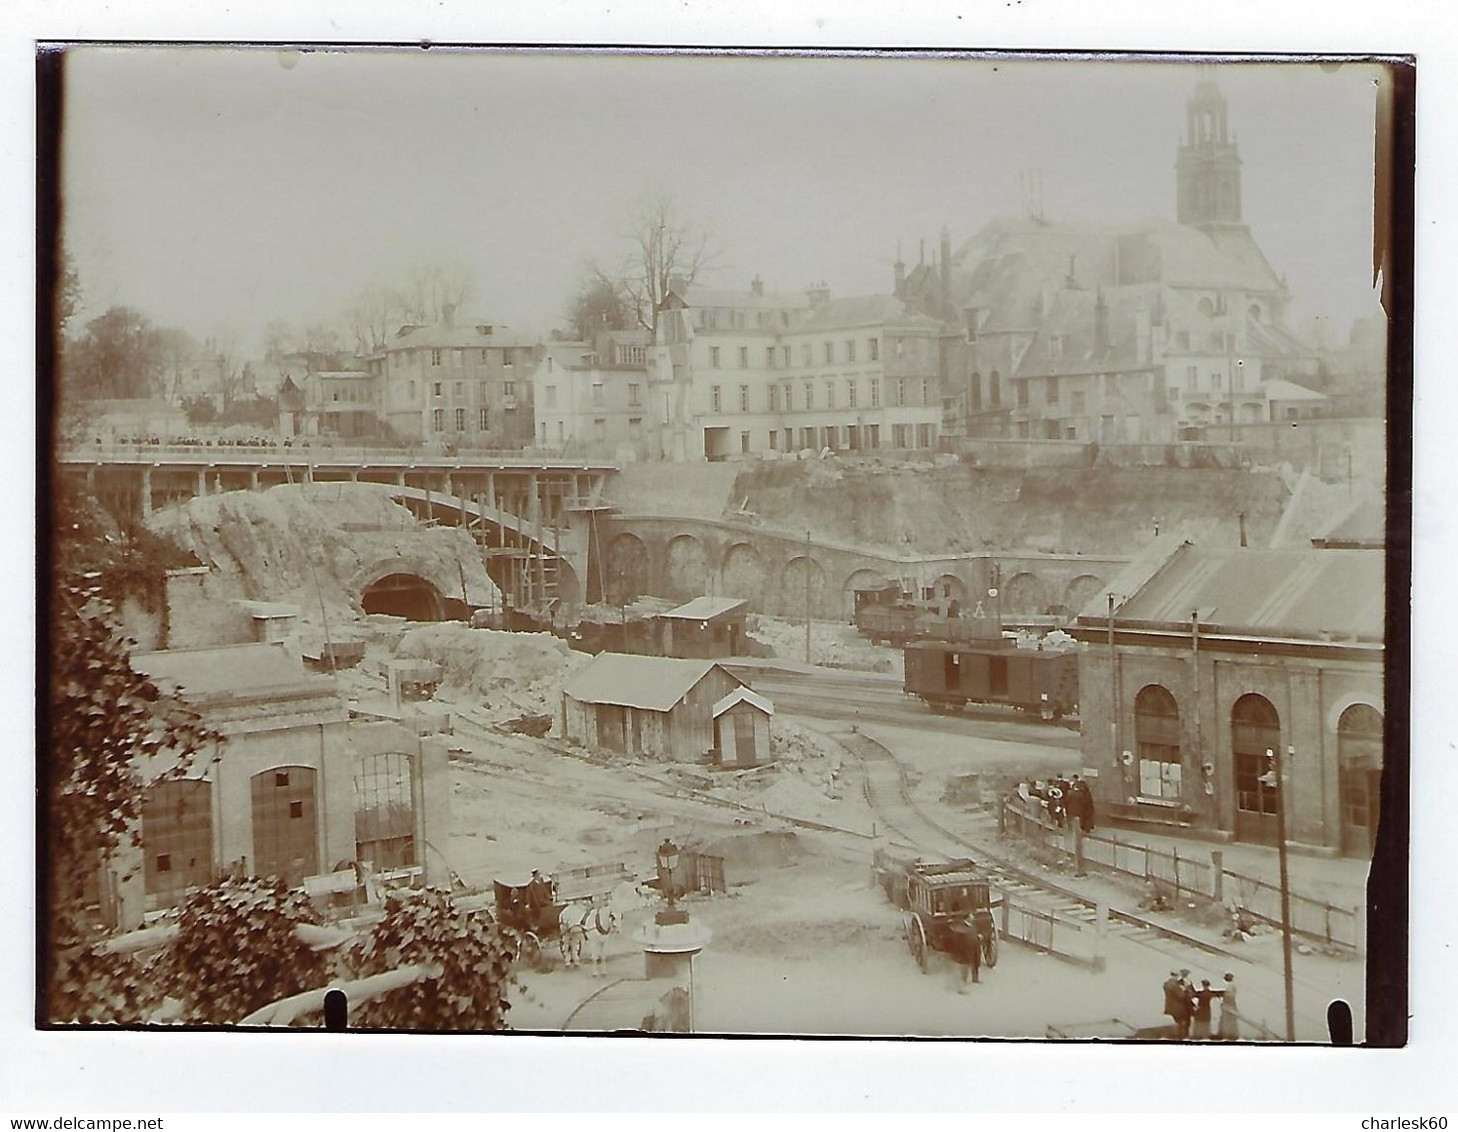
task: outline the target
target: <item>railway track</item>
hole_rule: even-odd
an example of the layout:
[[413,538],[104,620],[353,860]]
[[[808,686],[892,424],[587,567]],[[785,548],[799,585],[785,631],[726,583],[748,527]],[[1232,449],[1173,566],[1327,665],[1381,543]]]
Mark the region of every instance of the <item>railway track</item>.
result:
[[[973,853],[977,862],[1006,894],[1035,909],[1090,924],[1097,920],[1097,901],[1053,883],[999,857],[984,845],[954,832],[928,816],[909,795],[903,763],[885,746],[860,732],[841,732],[832,736],[856,756],[864,769],[867,799],[879,820],[917,849],[948,857]],[[1109,906],[1107,933],[1163,952],[1166,941],[1236,961],[1244,958],[1217,946],[1126,911]]]

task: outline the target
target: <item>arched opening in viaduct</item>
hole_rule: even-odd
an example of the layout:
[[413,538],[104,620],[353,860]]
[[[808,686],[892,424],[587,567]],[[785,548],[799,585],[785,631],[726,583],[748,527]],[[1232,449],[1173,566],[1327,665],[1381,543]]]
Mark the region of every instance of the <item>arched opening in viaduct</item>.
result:
[[678,535],[669,542],[665,554],[663,578],[664,582],[664,597],[689,599],[709,592],[710,571],[707,553],[699,539],[691,535]]
[[855,614],[855,593],[859,590],[879,590],[891,585],[891,581],[885,574],[869,569],[861,569],[853,572],[846,580],[842,588],[840,615],[848,621],[853,621]]
[[1042,614],[1047,604],[1046,593],[1043,582],[1035,575],[1029,572],[1022,572],[1011,578],[1006,584],[1002,607],[1006,613],[1016,615],[1037,615]]
[[790,560],[783,569],[781,579],[780,605],[784,615],[791,618],[804,618],[807,604],[807,574],[808,578],[808,603],[811,617],[825,617],[828,612],[825,607],[825,572],[821,565],[803,554]]
[[721,569],[722,581],[722,593],[726,596],[749,600],[751,611],[764,612],[762,598],[767,578],[767,572],[762,555],[750,544],[740,542],[731,546],[725,555]]
[[608,602],[615,605],[626,605],[649,590],[650,562],[647,547],[641,539],[630,533],[621,533],[612,539],[608,546],[606,576],[604,583]]
[[1096,575],[1084,574],[1071,579],[1064,591],[1063,605],[1069,610],[1071,616],[1075,616],[1101,591],[1105,588],[1105,582]]
[[[366,587],[361,597],[361,605],[366,614],[383,614],[400,617],[413,621],[440,621],[450,615],[461,616],[465,608],[460,601],[448,601],[433,584],[417,575],[406,573],[387,574]],[[461,606],[461,610],[452,611],[448,605]]]

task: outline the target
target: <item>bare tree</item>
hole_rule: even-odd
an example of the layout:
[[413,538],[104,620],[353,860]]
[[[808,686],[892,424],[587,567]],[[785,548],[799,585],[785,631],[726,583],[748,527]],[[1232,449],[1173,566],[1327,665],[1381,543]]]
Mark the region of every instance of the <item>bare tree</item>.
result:
[[233,328],[225,326],[217,329],[205,344],[205,351],[216,367],[216,377],[221,413],[227,414],[235,402],[250,391],[244,388],[246,368],[243,363],[238,335]]
[[423,324],[432,324],[442,320],[448,308],[458,310],[475,296],[475,278],[473,272],[460,261],[419,265],[408,274],[405,286],[393,292],[393,298],[399,310],[408,320]]
[[376,352],[384,347],[395,322],[401,315],[400,305],[395,294],[386,287],[372,283],[355,292],[345,307],[344,317],[354,338],[356,351],[362,354]]
[[687,287],[712,264],[718,253],[709,247],[709,231],[683,218],[674,200],[662,191],[652,191],[639,198],[632,207],[630,226],[624,237],[634,246],[620,283],[633,306],[638,325],[655,332],[659,308],[675,280]]

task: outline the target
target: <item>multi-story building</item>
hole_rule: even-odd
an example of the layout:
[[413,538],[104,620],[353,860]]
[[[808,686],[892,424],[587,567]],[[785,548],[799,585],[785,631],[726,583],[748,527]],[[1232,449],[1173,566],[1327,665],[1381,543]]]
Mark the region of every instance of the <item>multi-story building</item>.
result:
[[379,384],[379,415],[400,438],[460,445],[514,448],[529,445],[533,438],[532,376],[540,355],[540,346],[534,339],[485,322],[458,324],[453,310],[448,307],[441,323],[431,327],[404,325],[368,363]]
[[[367,370],[340,370],[306,373],[296,385],[304,397],[301,418],[302,432],[307,435],[349,438],[375,434],[379,431],[378,412],[379,380]],[[281,414],[285,411],[281,395],[280,404]]]
[[1225,101],[1212,79],[1199,82],[1187,108],[1187,135],[1177,154],[1176,222],[1115,226],[1049,222],[1035,203],[1024,218],[995,220],[954,253],[946,229],[932,263],[922,262],[909,274],[897,263],[897,293],[919,311],[940,318],[950,330],[941,352],[950,430],[981,436],[1135,442],[1219,435],[1219,426],[1270,421],[1308,414],[1321,397],[1310,390],[1319,368],[1316,353],[1285,326],[1291,294],[1241,219],[1240,157],[1228,127]]
[[757,278],[747,293],[674,286],[658,312],[655,344],[650,351],[650,388],[657,457],[671,459],[710,459],[827,448],[837,451],[930,450],[936,446],[942,400],[937,371],[939,324],[890,295],[834,299],[822,284],[794,297],[766,293]]
[[649,336],[646,331],[608,331],[597,336],[596,342],[548,342],[532,377],[537,446],[577,455],[614,456],[627,445],[636,459],[649,456],[647,417],[649,406],[647,356]]

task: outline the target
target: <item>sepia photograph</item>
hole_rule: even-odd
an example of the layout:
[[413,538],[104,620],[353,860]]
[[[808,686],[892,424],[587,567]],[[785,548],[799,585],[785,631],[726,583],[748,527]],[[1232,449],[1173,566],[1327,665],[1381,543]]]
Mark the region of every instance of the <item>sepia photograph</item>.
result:
[[1409,435],[1388,425],[1411,410],[1411,59],[1203,57],[40,43],[40,354],[38,1027],[993,1039],[1099,1043],[1404,1045],[1407,1033]]

